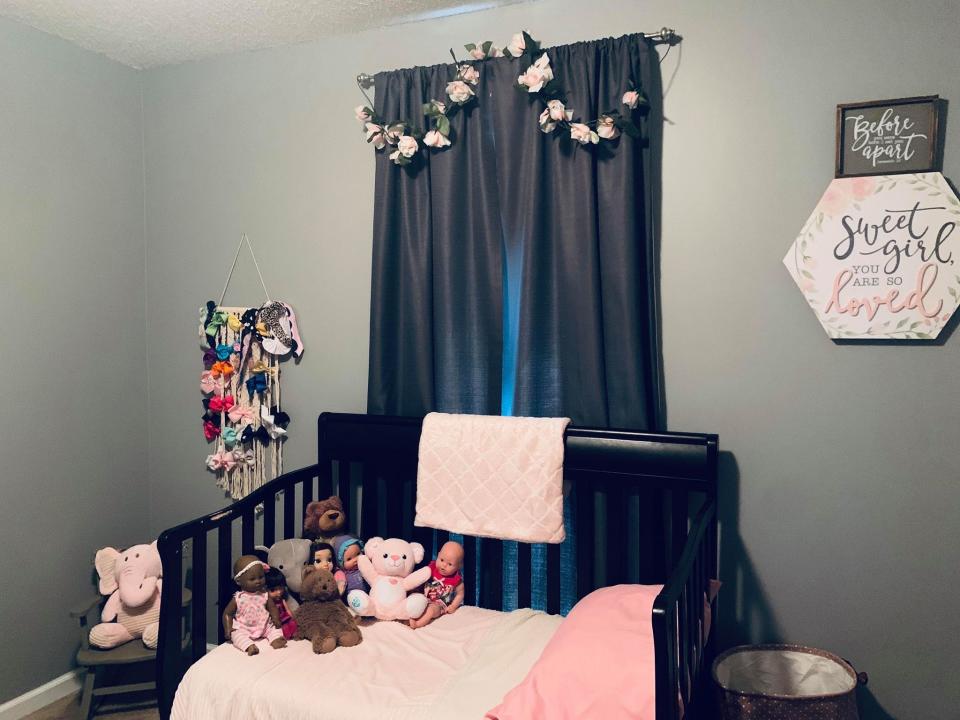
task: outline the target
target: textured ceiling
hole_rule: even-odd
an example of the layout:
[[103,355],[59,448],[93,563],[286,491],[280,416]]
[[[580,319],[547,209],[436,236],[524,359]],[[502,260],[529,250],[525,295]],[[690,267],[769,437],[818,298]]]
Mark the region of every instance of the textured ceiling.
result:
[[510,4],[519,0],[324,0],[0,0],[0,15],[63,38],[132,67],[143,68],[176,63],[226,53],[295,44],[326,36],[350,33],[381,26]]

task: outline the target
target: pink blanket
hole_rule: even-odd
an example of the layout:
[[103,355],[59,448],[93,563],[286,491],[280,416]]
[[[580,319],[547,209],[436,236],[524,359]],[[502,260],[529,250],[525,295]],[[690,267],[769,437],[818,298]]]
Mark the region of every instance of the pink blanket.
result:
[[470,535],[531,542],[559,543],[564,540],[562,484],[564,446],[563,435],[570,418],[530,418],[430,413],[425,417],[420,441],[415,524]]

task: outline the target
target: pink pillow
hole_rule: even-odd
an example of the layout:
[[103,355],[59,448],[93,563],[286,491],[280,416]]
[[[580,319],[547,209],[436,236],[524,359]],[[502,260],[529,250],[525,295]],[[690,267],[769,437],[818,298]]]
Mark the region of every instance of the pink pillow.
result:
[[486,720],[579,720],[587,718],[655,720],[655,668],[652,617],[653,602],[663,586],[619,585],[597,590],[580,600],[561,624],[524,680],[507,694],[500,705],[486,713]]

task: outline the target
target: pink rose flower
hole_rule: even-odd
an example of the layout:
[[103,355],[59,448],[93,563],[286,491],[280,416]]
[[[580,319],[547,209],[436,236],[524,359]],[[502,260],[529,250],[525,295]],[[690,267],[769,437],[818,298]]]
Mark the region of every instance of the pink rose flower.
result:
[[558,121],[564,120],[569,121],[572,119],[573,112],[566,109],[563,103],[559,100],[550,100],[547,104],[549,115],[551,120]]
[[527,88],[529,93],[535,93],[540,91],[546,83],[550,82],[554,78],[549,58],[545,53],[537,61],[526,70],[524,74],[518,77],[518,84]]
[[430,103],[434,111],[441,114],[444,114],[446,110],[446,106],[444,102],[436,100],[431,100]]
[[640,95],[638,91],[633,90],[625,92],[622,98],[622,103],[631,109],[636,109],[639,103]]
[[586,144],[590,143],[595,144],[599,142],[599,138],[598,134],[590,129],[586,124],[580,123],[571,123],[571,138],[581,144]]
[[452,101],[458,103],[464,103],[474,96],[474,93],[467,83],[461,80],[456,80],[447,84],[446,88],[446,92]]
[[461,80],[473,85],[477,85],[479,78],[479,72],[473,67],[469,65],[461,65],[458,74]]
[[446,136],[435,130],[431,130],[426,133],[423,139],[423,144],[430,147],[439,148],[450,146],[451,142]]
[[399,152],[406,158],[411,158],[418,150],[419,146],[415,138],[409,135],[404,135],[399,138],[397,147]]
[[506,46],[505,51],[514,57],[520,57],[525,49],[525,41],[522,33],[517,33],[512,36],[510,43]]
[[550,109],[544,109],[539,118],[539,127],[541,131],[548,134],[552,132],[556,129],[557,123],[551,119],[550,113]]
[[485,59],[486,55],[483,51],[481,43],[477,45],[473,50],[469,51],[469,53],[473,58],[477,60],[481,60]]
[[612,117],[604,115],[599,118],[596,132],[599,137],[608,140],[614,139],[620,135],[620,130],[616,127],[614,119]]
[[874,177],[859,177],[850,179],[850,185],[852,194],[855,200],[859,201],[872,194],[876,185]]
[[377,150],[380,150],[384,148],[386,144],[386,140],[383,128],[381,126],[374,123],[367,123],[365,126],[367,142],[372,143]]
[[850,185],[842,180],[833,180],[818,204],[818,208],[828,216],[833,217],[839,215],[847,208],[850,203],[852,195]]
[[367,107],[365,106],[357,106],[355,109],[356,118],[362,123],[366,123],[372,119],[372,117]]

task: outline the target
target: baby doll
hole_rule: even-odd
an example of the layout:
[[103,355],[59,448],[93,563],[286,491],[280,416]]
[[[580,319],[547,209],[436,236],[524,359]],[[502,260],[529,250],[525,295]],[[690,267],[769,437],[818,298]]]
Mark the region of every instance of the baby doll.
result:
[[334,539],[337,566],[344,572],[346,580],[345,589],[341,594],[348,593],[352,590],[357,589],[367,592],[369,588],[359,569],[359,558],[363,551],[363,543],[357,538],[347,535],[341,535]]
[[299,604],[291,597],[287,597],[287,590],[285,576],[279,569],[271,567],[266,571],[265,580],[269,598],[277,608],[283,637],[288,640],[294,636],[297,628],[293,615]]
[[428,600],[427,608],[419,618],[409,620],[409,626],[414,629],[423,627],[442,615],[454,613],[463,603],[465,595],[465,589],[460,572],[464,557],[464,548],[458,543],[450,541],[442,546],[435,561],[430,562],[431,577],[424,586],[424,593]]
[[254,555],[243,555],[234,564],[234,579],[241,590],[235,593],[223,613],[223,625],[225,633],[236,647],[251,656],[259,653],[255,641],[267,638],[272,648],[284,648],[287,642],[283,635],[278,608],[271,599],[266,589],[264,564]]
[[315,568],[322,569],[329,571],[334,577],[339,595],[343,596],[346,586],[346,576],[344,572],[335,568],[335,551],[333,546],[326,542],[317,541],[312,543],[311,548],[311,553],[312,563]]

